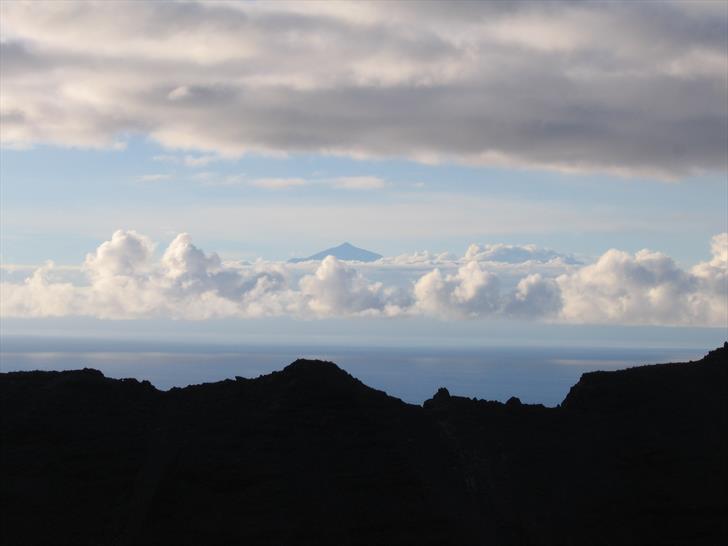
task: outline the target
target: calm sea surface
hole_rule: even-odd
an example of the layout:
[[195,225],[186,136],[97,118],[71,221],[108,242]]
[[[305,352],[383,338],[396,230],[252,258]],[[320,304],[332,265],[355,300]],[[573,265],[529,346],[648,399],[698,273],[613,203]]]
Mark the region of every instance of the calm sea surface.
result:
[[366,348],[214,345],[170,343],[17,337],[3,337],[0,346],[0,370],[4,372],[23,370],[64,370],[88,367],[99,369],[108,377],[146,379],[161,389],[220,380],[236,376],[253,377],[279,370],[297,358],[318,358],[332,361],[368,385],[412,403],[422,403],[444,385],[452,394],[503,401],[514,395],[528,403],[540,403],[550,406],[560,403],[582,373],[597,370],[611,370],[651,363],[696,360],[709,350],[683,349],[630,349],[604,347],[584,348],[493,347],[473,349],[391,348]]

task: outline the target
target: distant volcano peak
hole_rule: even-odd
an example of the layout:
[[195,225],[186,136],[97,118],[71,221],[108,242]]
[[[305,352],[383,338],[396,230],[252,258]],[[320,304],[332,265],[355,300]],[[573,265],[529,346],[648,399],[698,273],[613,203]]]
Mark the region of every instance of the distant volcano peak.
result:
[[382,255],[355,246],[348,242],[345,242],[337,246],[332,247],[307,257],[303,258],[294,258],[289,260],[289,263],[295,263],[307,261],[319,261],[331,255],[340,260],[367,262],[375,261],[382,258]]

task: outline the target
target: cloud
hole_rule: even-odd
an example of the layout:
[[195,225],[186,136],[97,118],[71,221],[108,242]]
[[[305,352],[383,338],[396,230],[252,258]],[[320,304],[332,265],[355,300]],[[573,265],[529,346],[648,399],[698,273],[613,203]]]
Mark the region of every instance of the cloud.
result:
[[385,186],[385,181],[380,178],[372,176],[352,176],[348,177],[342,177],[335,179],[332,183],[333,188],[352,190],[365,190],[380,189]]
[[560,261],[567,264],[573,264],[580,263],[573,256],[566,254],[561,254],[553,250],[536,246],[531,244],[525,245],[493,244],[479,245],[475,244],[471,244],[466,251],[465,258],[467,260],[489,261],[507,263],[520,263],[533,261],[536,262],[546,263],[554,261]]
[[180,100],[186,98],[190,96],[190,88],[187,86],[181,86],[174,89],[168,93],[167,97],[171,100]]
[[326,179],[307,180],[299,177],[281,178],[262,178],[251,181],[249,185],[267,189],[276,190],[307,185],[309,186],[323,184],[336,189],[355,190],[369,190],[383,188],[385,185],[385,181],[377,177],[369,176],[351,176],[349,177],[341,177],[330,180]]
[[170,178],[170,174],[155,173],[157,174],[147,174],[139,176],[139,180],[143,182],[155,182],[162,181],[166,180]]
[[355,270],[344,265],[333,256],[327,256],[321,263],[313,275],[304,276],[299,283],[301,294],[307,307],[317,316],[358,315],[393,315],[400,314],[401,310],[396,300],[395,291],[385,289],[381,283],[371,283]]
[[475,2],[441,6],[431,2],[317,3],[179,2],[140,3],[4,2],[0,5],[3,42],[0,85],[3,145],[21,148],[44,142],[64,146],[106,147],[120,144],[128,134],[146,134],[170,149],[227,157],[253,152],[342,154],[354,157],[404,157],[419,161],[456,161],[479,164],[670,177],[726,169],[727,119],[728,16],[724,9],[692,6],[698,2],[527,2]]
[[476,318],[494,313],[500,306],[500,295],[498,279],[495,275],[482,270],[476,261],[471,261],[458,269],[457,273],[449,275],[443,275],[440,270],[436,269],[420,278],[415,284],[414,289],[417,309],[428,315],[461,318]]
[[176,280],[189,281],[193,282],[220,271],[221,267],[221,261],[218,255],[214,253],[208,256],[192,244],[190,235],[185,232],[176,236],[167,249],[161,259],[161,264],[166,277]]
[[[81,283],[76,269],[57,268],[50,262],[25,274],[21,280],[17,275],[4,276],[0,288],[0,315],[12,317],[86,316],[121,319],[161,317],[198,320],[213,318],[251,318],[267,316],[289,316],[294,318],[428,316],[448,320],[491,318],[547,321],[556,323],[684,325],[724,327],[728,320],[728,232],[714,236],[711,245],[712,258],[689,269],[680,268],[669,256],[644,249],[633,255],[613,248],[586,266],[551,260],[545,264],[530,260],[517,264],[478,260],[479,252],[469,252],[461,259],[422,253],[419,263],[398,260],[356,265],[357,269],[330,256],[315,264],[292,264],[258,261],[253,264],[224,263],[216,253],[207,253],[195,246],[187,233],[177,235],[158,258],[153,241],[138,232],[118,230],[84,260]],[[370,280],[359,269],[369,274],[388,273],[388,280]]]
[[154,250],[154,245],[150,239],[134,231],[117,230],[113,234],[111,240],[102,243],[94,252],[87,255],[84,264],[85,268],[92,276],[97,277],[131,276],[148,267]]
[[658,252],[642,250],[633,255],[614,249],[607,251],[595,263],[556,278],[563,299],[562,318],[569,322],[578,322],[626,324],[683,324],[725,326],[728,322],[728,265],[726,258],[728,234],[724,233],[713,237],[712,248],[713,257],[710,261],[698,264],[689,271],[682,270],[670,257]]
[[428,251],[419,251],[409,254],[403,254],[391,257],[384,257],[376,262],[381,265],[390,265],[395,267],[418,266],[447,265],[454,265],[459,263],[459,258],[452,253],[448,252],[436,253]]
[[168,154],[160,154],[152,157],[153,160],[156,161],[168,163],[178,163],[180,159],[179,157],[174,155]]
[[478,262],[480,267],[499,275],[520,276],[531,273],[539,273],[552,275],[562,273],[581,263],[572,255],[559,252],[532,244],[519,245],[501,244],[480,244],[472,243],[461,257],[449,252],[437,252],[423,251],[390,257],[384,257],[369,266],[382,269],[411,270],[415,271],[437,267],[444,271],[456,269],[472,261]]
[[153,160],[167,163],[182,164],[189,167],[202,167],[214,162],[222,161],[225,158],[212,154],[192,155],[194,154],[183,155],[161,154],[153,156]]
[[261,188],[275,190],[306,185],[306,180],[299,178],[262,178],[251,181],[250,185]]
[[20,284],[3,281],[0,285],[0,316],[33,317],[51,317],[84,315],[88,313],[87,296],[87,291],[68,282],[49,279],[55,266],[52,262],[48,262],[43,266],[38,268]]
[[186,155],[183,159],[184,165],[191,167],[202,167],[214,162],[221,161],[219,160],[223,159],[218,156],[214,155]]
[[159,260],[153,258],[154,246],[148,238],[133,231],[118,230],[94,252],[87,255],[84,265],[88,283],[80,286],[51,280],[53,265],[48,264],[38,269],[22,283],[2,283],[2,315],[43,317],[76,315],[120,319],[164,317],[198,320],[219,317],[251,317],[287,313],[287,280],[284,272],[274,265],[258,264],[245,269],[225,267],[215,253],[208,255],[192,244],[189,234],[180,234],[171,242]]
[[516,289],[509,297],[504,306],[504,312],[506,316],[521,318],[536,319],[544,317],[551,318],[556,317],[563,307],[563,301],[559,286],[553,279],[545,278],[539,273],[529,275],[518,282]]

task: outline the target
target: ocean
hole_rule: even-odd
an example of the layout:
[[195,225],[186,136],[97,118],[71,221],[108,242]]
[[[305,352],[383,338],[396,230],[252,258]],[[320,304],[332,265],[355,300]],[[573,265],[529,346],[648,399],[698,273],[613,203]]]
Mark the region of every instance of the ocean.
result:
[[332,361],[366,384],[410,403],[420,404],[434,394],[439,387],[445,387],[454,395],[504,401],[514,395],[526,403],[539,403],[550,407],[559,404],[582,373],[598,370],[612,370],[650,363],[697,360],[712,347],[701,350],[683,348],[541,347],[430,348],[426,347],[367,347],[209,344],[193,343],[16,336],[3,338],[0,347],[0,370],[4,372],[26,370],[67,370],[88,367],[100,370],[108,377],[148,380],[160,390],[237,377],[252,378],[281,369],[297,358],[316,358]]

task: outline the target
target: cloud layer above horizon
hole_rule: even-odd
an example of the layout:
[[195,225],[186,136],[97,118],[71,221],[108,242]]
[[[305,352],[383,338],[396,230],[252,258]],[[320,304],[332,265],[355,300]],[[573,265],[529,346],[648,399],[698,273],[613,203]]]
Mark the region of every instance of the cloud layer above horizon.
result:
[[[581,264],[570,257],[530,245],[471,245],[463,257],[422,253],[381,259],[372,263],[342,262],[330,255],[321,261],[296,264],[277,262],[223,262],[216,253],[208,254],[193,244],[188,233],[178,234],[159,257],[155,252],[156,246],[148,237],[133,231],[119,230],[87,256],[75,279],[69,279],[67,270],[47,264],[19,277],[6,274],[0,287],[1,317],[49,317],[86,316],[108,319],[164,318],[198,320],[214,318],[249,318],[284,316],[305,319],[337,317],[431,317],[447,320],[492,318],[538,320],[557,323],[590,324],[725,326],[728,322],[728,232],[713,236],[711,243],[712,258],[685,271],[663,253],[643,250],[633,255],[612,248],[590,264]],[[384,272],[387,282],[369,279]]]
[[[2,2],[0,84],[3,146],[24,147],[45,143],[75,147],[122,147],[128,135],[145,134],[170,149],[194,150],[229,157],[251,152],[277,154],[300,153],[335,154],[357,157],[402,157],[427,162],[446,160],[488,165],[544,168],[677,178],[701,172],[727,169],[728,123],[728,7],[723,2],[521,2],[356,2],[100,2],[92,4],[67,2]],[[342,181],[342,188],[359,188],[374,181]]]

